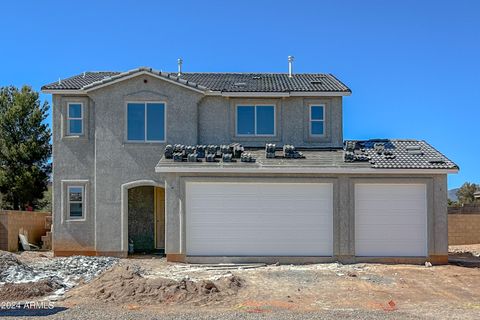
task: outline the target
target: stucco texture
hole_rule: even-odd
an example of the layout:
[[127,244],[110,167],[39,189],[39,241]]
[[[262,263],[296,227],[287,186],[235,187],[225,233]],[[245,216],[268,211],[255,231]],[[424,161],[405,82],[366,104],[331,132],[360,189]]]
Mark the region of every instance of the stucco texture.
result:
[[[166,143],[196,144],[222,144],[239,141],[246,146],[263,146],[267,142],[273,142],[280,146],[287,143],[302,147],[341,147],[343,142],[342,127],[342,97],[300,97],[256,99],[231,98],[207,96],[192,90],[146,75],[140,75],[90,92],[84,96],[54,95],[53,99],[54,223],[53,248],[59,252],[88,252],[92,254],[106,254],[125,255],[128,249],[129,215],[128,190],[134,187],[151,186],[165,187],[166,219],[166,253],[180,257],[185,253],[185,201],[184,186],[187,179],[226,180],[248,179],[252,181],[319,181],[330,180],[334,185],[334,255],[347,261],[355,256],[354,246],[353,189],[354,182],[364,180],[388,182],[404,181],[422,181],[427,184],[428,196],[428,243],[430,255],[446,255],[447,246],[446,175],[406,175],[300,174],[293,175],[280,172],[276,174],[195,174],[183,175],[171,173],[162,175],[155,172],[155,167],[161,157]],[[163,101],[166,105],[166,142],[162,143],[130,143],[125,140],[126,103],[130,101]],[[276,105],[276,135],[272,137],[237,137],[235,133],[235,105],[245,103],[266,103]],[[65,191],[68,185],[85,185],[86,210],[84,219],[72,221],[66,218]],[[85,135],[78,137],[65,137],[65,116],[68,102],[80,102],[84,104],[85,116]],[[313,137],[309,136],[309,104],[324,104],[326,117],[324,137]]]

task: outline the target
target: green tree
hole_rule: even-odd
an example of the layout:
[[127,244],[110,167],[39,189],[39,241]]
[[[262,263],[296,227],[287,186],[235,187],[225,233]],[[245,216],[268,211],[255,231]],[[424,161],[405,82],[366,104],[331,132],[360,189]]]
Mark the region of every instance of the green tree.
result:
[[456,194],[458,198],[458,202],[463,205],[464,204],[470,204],[475,202],[475,200],[474,193],[480,189],[480,186],[474,183],[465,182],[459,189],[456,193]]
[[28,205],[36,209],[47,188],[48,179],[51,172],[51,165],[49,161],[51,154],[51,146],[50,142],[51,132],[45,121],[49,106],[47,102],[40,104],[39,94],[31,89],[31,87],[25,86],[20,89],[11,86],[0,88],[0,193],[2,193],[2,206],[7,209],[24,210]]

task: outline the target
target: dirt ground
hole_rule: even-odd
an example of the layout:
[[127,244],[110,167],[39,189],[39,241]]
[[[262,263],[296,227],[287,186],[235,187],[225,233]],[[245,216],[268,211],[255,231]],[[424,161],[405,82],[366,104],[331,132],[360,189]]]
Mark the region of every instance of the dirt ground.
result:
[[[61,300],[55,302],[55,306],[63,311],[50,317],[57,319],[66,319],[80,311],[94,313],[98,310],[98,318],[138,318],[153,319],[160,315],[175,315],[182,319],[197,319],[202,315],[207,319],[252,319],[258,317],[263,319],[316,318],[365,318],[387,318],[480,319],[480,267],[453,265],[437,266],[364,264],[342,265],[337,263],[304,265],[246,265],[242,266],[216,265],[189,265],[168,263],[161,257],[143,257],[131,259],[124,259],[94,280],[69,290]],[[463,258],[480,264],[480,245],[450,247],[452,259]],[[38,258],[30,253],[21,258],[33,261]],[[106,309],[113,315],[107,317]]]

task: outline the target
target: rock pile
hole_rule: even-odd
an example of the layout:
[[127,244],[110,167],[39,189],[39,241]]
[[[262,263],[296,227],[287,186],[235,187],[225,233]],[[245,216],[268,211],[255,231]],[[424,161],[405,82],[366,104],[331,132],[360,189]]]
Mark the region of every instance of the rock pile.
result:
[[[90,281],[117,263],[119,259],[108,257],[95,257],[75,256],[63,258],[56,258],[44,261],[28,264],[21,262],[14,254],[0,251],[0,296],[7,291],[10,292],[12,297],[22,296],[19,292],[25,292],[25,297],[30,297],[36,292],[40,295],[45,294],[49,289],[56,290],[55,294],[60,295],[66,290],[72,288],[81,281],[86,282]],[[29,286],[34,287],[40,284],[41,290],[31,291],[24,289]],[[17,290],[17,294],[13,294],[14,290]]]

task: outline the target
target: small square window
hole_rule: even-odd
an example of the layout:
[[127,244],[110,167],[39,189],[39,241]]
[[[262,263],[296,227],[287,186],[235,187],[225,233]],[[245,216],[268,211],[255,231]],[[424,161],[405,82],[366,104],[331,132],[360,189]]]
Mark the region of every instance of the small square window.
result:
[[323,136],[325,131],[325,110],[324,106],[320,105],[311,105],[310,108],[309,120],[310,126],[310,135],[315,136]]
[[84,186],[68,186],[68,215],[70,219],[82,219],[84,216]]
[[79,103],[69,103],[67,111],[67,135],[77,136],[79,135],[83,135],[84,120],[83,113],[83,104]]

